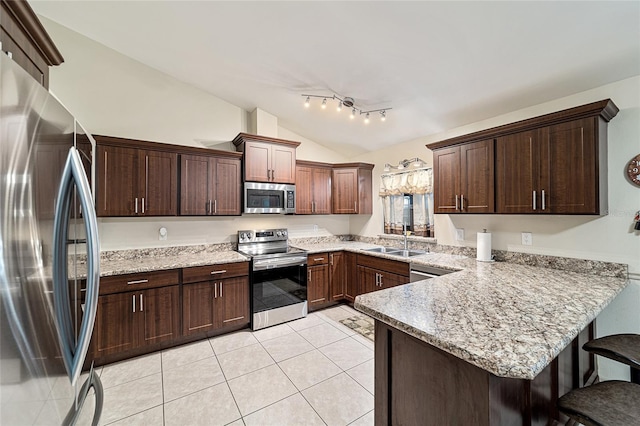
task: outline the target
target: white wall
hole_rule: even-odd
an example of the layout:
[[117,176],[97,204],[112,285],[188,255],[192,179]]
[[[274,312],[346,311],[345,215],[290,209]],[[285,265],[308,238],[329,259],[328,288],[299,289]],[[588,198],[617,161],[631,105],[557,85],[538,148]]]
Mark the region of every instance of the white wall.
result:
[[[436,239],[442,244],[476,247],[476,233],[485,228],[492,232],[493,247],[497,249],[616,262],[628,264],[632,280],[630,285],[598,318],[598,335],[606,335],[619,332],[640,332],[640,232],[632,230],[634,212],[640,210],[640,190],[625,179],[625,166],[629,160],[640,152],[640,76],[638,76],[581,93],[445,132],[396,145],[386,149],[360,156],[357,160],[374,163],[374,194],[379,191],[380,177],[384,163],[396,163],[400,160],[417,156],[432,164],[432,154],[424,145],[452,137],[608,98],[612,99],[621,111],[608,125],[608,158],[609,214],[604,216],[466,215],[436,215],[435,224]],[[374,196],[374,214],[370,217],[351,217],[351,233],[374,236],[382,233],[382,207],[378,197]],[[600,364],[600,375],[605,378],[628,378],[628,368],[604,359]],[[533,246],[521,246],[521,232],[533,232]],[[465,229],[465,239],[462,243],[455,240],[455,228]]]
[[[90,133],[201,147],[213,146],[217,149],[231,149],[229,142],[240,132],[247,131],[249,112],[133,60],[41,16],[43,23],[66,60],[61,66],[51,68],[50,90],[67,106]],[[125,218],[99,219],[101,250],[226,242],[234,239],[238,230],[268,227],[289,227],[292,236],[347,234],[349,230],[349,218],[345,216],[319,216],[246,215],[238,217],[212,218]],[[335,162],[345,161],[344,157],[276,124],[279,138],[303,142],[298,152],[299,158],[318,161]],[[161,225],[168,229],[168,240],[159,242],[157,233]]]

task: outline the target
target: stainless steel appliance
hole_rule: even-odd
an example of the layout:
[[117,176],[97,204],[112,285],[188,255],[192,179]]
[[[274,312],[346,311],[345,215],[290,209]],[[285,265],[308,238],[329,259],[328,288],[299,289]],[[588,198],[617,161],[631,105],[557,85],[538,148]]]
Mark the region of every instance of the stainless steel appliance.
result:
[[430,266],[413,263],[410,263],[410,282],[414,282],[432,278],[451,273],[456,271]]
[[[102,388],[99,377],[91,369],[82,372],[91,337],[97,308],[99,280],[99,243],[92,191],[87,174],[92,175],[92,161],[95,143],[74,118],[53,96],[7,56],[0,54],[0,376],[0,424],[54,424],[97,423],[102,409]],[[86,280],[86,290],[82,296],[80,277]],[[86,255],[86,264],[79,260]]]
[[300,318],[305,317],[308,311],[307,302],[307,255],[305,251],[288,246],[288,229],[269,229],[267,230],[246,230],[238,232],[238,251],[251,257],[251,271],[250,275],[251,297],[251,329],[256,330]]
[[278,213],[291,214],[295,213],[295,185],[270,183],[244,182],[244,213]]

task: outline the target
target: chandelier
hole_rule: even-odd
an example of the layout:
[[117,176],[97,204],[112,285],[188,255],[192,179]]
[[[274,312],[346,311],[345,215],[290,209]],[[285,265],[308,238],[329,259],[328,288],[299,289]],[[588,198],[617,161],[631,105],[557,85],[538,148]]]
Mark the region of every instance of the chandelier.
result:
[[336,109],[339,113],[343,107],[351,109],[350,119],[355,119],[355,117],[364,115],[364,123],[367,124],[370,122],[370,114],[378,113],[382,122],[386,121],[386,112],[392,109],[391,107],[371,110],[364,110],[356,106],[352,97],[345,97],[343,98],[335,94],[328,96],[322,95],[302,94],[301,96],[306,98],[304,104],[305,108],[309,108],[311,103],[311,98],[317,98],[322,99],[321,108],[326,110],[328,100],[334,101],[338,101]]

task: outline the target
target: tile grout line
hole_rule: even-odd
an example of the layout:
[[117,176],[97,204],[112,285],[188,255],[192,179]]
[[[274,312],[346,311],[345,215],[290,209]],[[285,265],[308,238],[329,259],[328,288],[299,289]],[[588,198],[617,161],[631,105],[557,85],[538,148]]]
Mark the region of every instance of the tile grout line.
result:
[[[241,419],[244,425],[243,417],[236,399],[234,394],[230,387],[229,382],[217,356],[210,338],[207,339],[216,359],[216,363],[217,362],[224,379],[224,382],[227,387],[228,388],[240,417],[239,419]],[[232,423],[238,420],[238,419],[237,419],[229,423]],[[218,385],[213,385],[216,386]]]

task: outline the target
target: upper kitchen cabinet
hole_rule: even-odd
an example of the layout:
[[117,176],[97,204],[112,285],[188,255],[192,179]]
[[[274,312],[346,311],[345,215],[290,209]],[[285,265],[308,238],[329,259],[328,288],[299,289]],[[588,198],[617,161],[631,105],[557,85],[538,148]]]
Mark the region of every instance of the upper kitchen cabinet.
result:
[[47,33],[34,12],[25,0],[0,0],[0,41],[3,52],[11,53],[12,59],[47,89],[49,85],[49,66],[60,65],[64,60],[62,56]]
[[180,175],[180,215],[241,215],[241,153],[233,152],[216,151],[216,156],[204,155],[193,155],[181,154],[180,159],[181,170]]
[[331,182],[332,168],[331,164],[313,162],[299,160],[296,164],[296,214],[331,214]]
[[435,150],[433,156],[434,179],[436,183],[434,187],[434,213],[494,213],[494,140],[486,140],[452,147]]
[[[455,183],[456,170],[463,176],[464,168],[455,169],[454,149],[475,145],[477,140],[495,141],[495,212],[509,214],[607,214],[607,123],[620,111],[610,99],[600,101],[470,134],[428,145],[434,152],[434,193],[436,213],[452,213],[462,206],[449,198],[443,197],[442,193],[464,183]],[[465,193],[464,207],[471,206]]]
[[96,210],[98,216],[167,216],[176,215],[178,210],[177,181],[178,157],[177,153],[162,150],[163,144],[101,136],[95,136],[98,147],[96,171],[98,183]]
[[296,156],[296,148],[301,144],[298,142],[290,141],[244,133],[240,133],[233,141],[238,151],[244,152],[244,181],[256,182],[283,183],[295,184]]
[[337,214],[372,214],[372,174],[373,164],[363,163],[345,163],[343,164],[334,164],[332,172],[332,213]]

